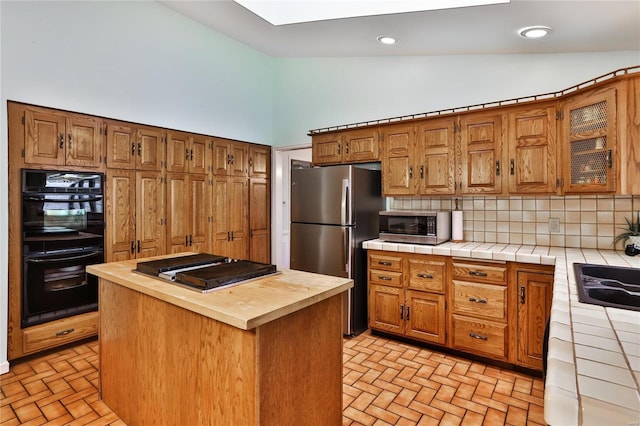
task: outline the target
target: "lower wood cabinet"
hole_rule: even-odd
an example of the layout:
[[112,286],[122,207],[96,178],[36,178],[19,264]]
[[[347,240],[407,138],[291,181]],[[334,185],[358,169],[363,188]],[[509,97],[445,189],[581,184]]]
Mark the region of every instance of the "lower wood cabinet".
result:
[[249,255],[248,220],[248,178],[217,176],[214,185],[214,213],[213,252],[218,255],[222,255],[235,259],[247,259]]
[[554,268],[550,266],[507,262],[481,261],[443,256],[390,252],[370,250],[368,255],[369,311],[369,325],[371,329],[438,345],[490,359],[541,371],[544,330],[550,314]]
[[262,178],[249,178],[249,260],[264,263],[271,263],[271,252],[270,248],[271,238],[270,192],[270,180]]
[[22,353],[26,355],[79,340],[88,337],[95,336],[98,332],[98,312],[87,313],[31,327],[24,330],[22,341],[23,345],[22,349]]
[[211,214],[209,204],[211,197],[211,187],[210,180],[203,175],[179,173],[169,173],[167,177],[167,206],[172,207],[167,210],[167,252],[176,253],[189,251],[198,252],[205,252],[209,250]]
[[397,256],[389,255],[382,252],[370,252],[369,257],[369,324],[371,328],[402,335],[430,342],[443,344],[446,340],[445,329],[445,282],[447,274],[447,260],[437,255],[419,259],[401,255]]
[[543,345],[545,328],[550,316],[553,288],[553,267],[549,267],[524,264],[515,264],[513,270],[513,279],[517,284],[517,291],[516,295],[518,316],[517,317],[517,364],[535,369],[541,370],[543,365]]

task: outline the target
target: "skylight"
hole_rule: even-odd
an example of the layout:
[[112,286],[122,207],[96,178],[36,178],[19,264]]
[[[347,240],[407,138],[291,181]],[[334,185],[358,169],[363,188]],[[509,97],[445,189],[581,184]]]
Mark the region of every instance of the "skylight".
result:
[[511,0],[234,0],[239,4],[274,25],[281,25],[326,20],[366,16],[413,12],[494,4],[507,3]]

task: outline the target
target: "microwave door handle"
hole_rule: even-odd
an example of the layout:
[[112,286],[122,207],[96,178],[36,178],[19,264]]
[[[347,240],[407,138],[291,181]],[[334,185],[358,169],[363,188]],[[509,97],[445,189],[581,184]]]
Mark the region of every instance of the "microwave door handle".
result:
[[349,216],[348,214],[349,204],[349,187],[347,179],[343,179],[342,182],[341,210],[341,224],[344,225],[348,224],[348,220]]

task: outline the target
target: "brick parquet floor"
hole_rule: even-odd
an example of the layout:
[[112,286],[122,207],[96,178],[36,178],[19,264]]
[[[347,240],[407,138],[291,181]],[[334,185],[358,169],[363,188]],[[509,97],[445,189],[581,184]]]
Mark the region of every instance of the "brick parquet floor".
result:
[[[343,425],[534,425],[543,424],[543,384],[541,379],[394,341],[365,332],[359,336],[345,340],[343,355]],[[0,425],[125,425],[98,397],[98,342],[92,341],[40,357],[12,365],[10,372],[0,376]]]

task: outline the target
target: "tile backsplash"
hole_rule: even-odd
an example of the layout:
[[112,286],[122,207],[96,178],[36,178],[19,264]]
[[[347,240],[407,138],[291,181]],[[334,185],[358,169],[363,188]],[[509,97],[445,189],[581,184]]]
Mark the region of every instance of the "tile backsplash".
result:
[[[583,195],[581,196],[487,196],[396,198],[389,199],[388,204],[392,209],[405,210],[455,210],[455,200],[458,200],[458,208],[463,211],[465,241],[584,248],[612,249],[614,236],[625,231],[618,229],[626,225],[625,218],[631,218],[632,213],[640,210],[640,196]],[[550,232],[549,219],[559,219],[559,232]],[[619,250],[624,248],[620,242],[615,248]]]

